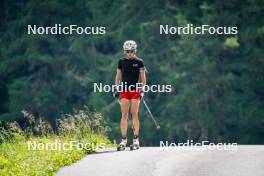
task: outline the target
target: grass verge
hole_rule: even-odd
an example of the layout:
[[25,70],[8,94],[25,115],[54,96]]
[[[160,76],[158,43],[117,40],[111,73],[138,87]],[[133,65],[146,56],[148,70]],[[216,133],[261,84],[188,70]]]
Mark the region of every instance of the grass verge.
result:
[[[103,131],[106,129],[102,124],[102,117],[97,113],[91,113],[87,111],[80,111],[72,115],[68,115],[62,118],[58,123],[58,134],[52,133],[45,123],[36,121],[23,130],[19,127],[17,123],[13,123],[6,128],[0,128],[1,136],[2,141],[0,145],[0,175],[11,176],[41,176],[54,175],[58,170],[60,168],[64,166],[69,165],[79,160],[88,154],[95,152],[96,149],[103,147],[113,146],[107,138]],[[41,135],[34,134],[34,130],[38,131]],[[62,146],[62,144],[66,144],[66,151]],[[88,144],[84,148],[81,144]],[[70,147],[71,141],[73,144],[71,149]]]

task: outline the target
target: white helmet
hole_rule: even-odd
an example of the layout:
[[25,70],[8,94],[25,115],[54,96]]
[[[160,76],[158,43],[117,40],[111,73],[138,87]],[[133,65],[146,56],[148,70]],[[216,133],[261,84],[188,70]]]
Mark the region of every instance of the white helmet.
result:
[[135,41],[131,40],[127,40],[129,41],[125,41],[123,45],[123,49],[126,50],[136,50],[137,49],[137,45]]

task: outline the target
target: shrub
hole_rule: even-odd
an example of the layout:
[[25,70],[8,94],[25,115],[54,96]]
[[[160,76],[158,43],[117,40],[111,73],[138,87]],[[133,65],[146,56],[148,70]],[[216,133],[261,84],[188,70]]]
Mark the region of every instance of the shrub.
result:
[[0,169],[4,169],[4,167],[8,165],[8,160],[0,156]]
[[4,122],[0,123],[0,144],[5,143],[3,142],[19,139],[24,138],[25,133],[24,132],[21,128],[17,122],[11,122],[4,124],[2,123]]
[[78,150],[76,147],[71,150],[29,150],[28,147],[27,141],[35,141],[38,143],[53,143],[56,141],[60,141],[63,143],[68,143],[73,140],[83,143],[91,143],[95,144],[104,143],[109,146],[111,146],[110,142],[104,135],[108,129],[102,116],[100,113],[91,112],[86,108],[83,110],[76,111],[71,115],[65,115],[58,121],[57,126],[59,133],[55,134],[48,123],[41,118],[36,119],[30,112],[23,111],[24,116],[26,119],[26,125],[22,129],[17,122],[2,124],[0,124],[0,139],[2,143],[0,146],[0,175],[25,175],[29,176],[37,175],[41,176],[52,175],[61,167],[72,164],[83,157],[88,153],[92,153],[96,150],[89,145],[88,150]]
[[24,110],[20,112],[22,112],[24,117],[26,120],[26,124],[24,128],[27,135],[28,136],[33,136],[31,135],[38,136],[47,136],[53,134],[53,130],[49,122],[43,119],[46,119],[42,117],[37,118],[31,113],[25,110]]
[[68,114],[63,116],[62,118],[57,121],[58,127],[58,131],[60,135],[67,136],[71,135],[78,136],[83,136],[88,133],[94,133],[105,134],[109,131],[109,127],[107,126],[105,121],[101,113],[94,112],[90,112],[88,108],[86,106],[83,110],[75,111],[74,111],[73,115]]

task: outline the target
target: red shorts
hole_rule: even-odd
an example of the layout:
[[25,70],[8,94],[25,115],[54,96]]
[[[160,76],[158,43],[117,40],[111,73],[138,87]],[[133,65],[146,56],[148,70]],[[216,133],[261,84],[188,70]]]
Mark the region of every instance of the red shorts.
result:
[[130,99],[128,100],[135,99],[140,100],[141,96],[140,97],[140,92],[138,91],[135,91],[131,92],[121,92],[120,97],[120,99],[124,98],[125,99]]

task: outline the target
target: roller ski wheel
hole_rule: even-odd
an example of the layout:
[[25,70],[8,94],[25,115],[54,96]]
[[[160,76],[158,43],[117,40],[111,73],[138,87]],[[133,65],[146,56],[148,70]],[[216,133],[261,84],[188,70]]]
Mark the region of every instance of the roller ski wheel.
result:
[[130,145],[130,151],[137,150],[139,149],[139,145]]
[[120,145],[117,147],[117,151],[124,151],[126,147],[124,145]]
[[125,150],[127,143],[127,138],[123,138],[121,141],[121,142],[117,148],[117,151],[121,151]]

